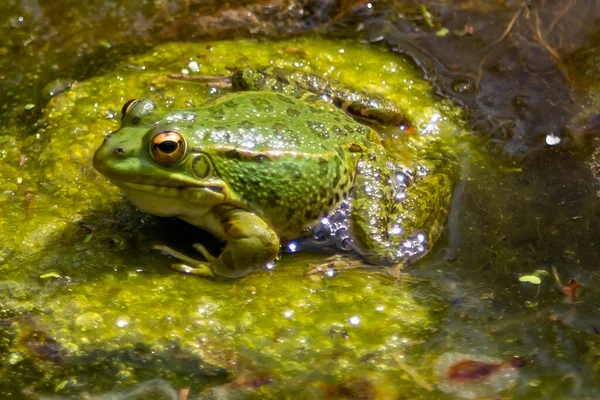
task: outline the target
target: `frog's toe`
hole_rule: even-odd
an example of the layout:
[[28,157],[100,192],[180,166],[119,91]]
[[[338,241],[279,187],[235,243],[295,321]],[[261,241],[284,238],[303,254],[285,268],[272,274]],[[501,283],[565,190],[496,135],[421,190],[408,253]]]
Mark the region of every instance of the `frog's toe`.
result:
[[361,260],[347,255],[335,255],[324,260],[325,262],[319,264],[313,265],[311,269],[305,273],[310,276],[310,275],[323,274],[327,276],[335,276],[339,271],[360,268],[362,269],[367,268],[374,268],[374,266],[366,264]]
[[217,259],[217,258],[212,255],[206,248],[203,244],[196,243],[192,245],[206,260],[211,262]]
[[211,278],[216,276],[209,266],[203,263],[197,263],[194,267],[184,264],[178,263],[173,265],[172,263],[171,268],[176,271],[187,274]]
[[323,275],[331,277],[342,271],[356,269],[365,270],[393,278],[397,281],[409,283],[415,283],[421,281],[421,279],[413,277],[403,271],[405,263],[397,263],[393,265],[378,265],[368,264],[361,260],[349,255],[335,255],[328,258],[322,263],[314,265],[305,274],[309,276]]

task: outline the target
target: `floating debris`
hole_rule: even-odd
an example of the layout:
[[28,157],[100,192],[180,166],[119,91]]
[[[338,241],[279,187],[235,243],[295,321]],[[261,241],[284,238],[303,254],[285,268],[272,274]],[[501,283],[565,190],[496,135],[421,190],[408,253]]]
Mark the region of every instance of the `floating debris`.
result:
[[452,352],[441,354],[434,366],[435,374],[438,378],[437,388],[442,391],[466,399],[474,399],[493,396],[514,386],[519,376],[518,369],[531,361],[516,357],[508,363],[497,358],[482,355],[464,354]]

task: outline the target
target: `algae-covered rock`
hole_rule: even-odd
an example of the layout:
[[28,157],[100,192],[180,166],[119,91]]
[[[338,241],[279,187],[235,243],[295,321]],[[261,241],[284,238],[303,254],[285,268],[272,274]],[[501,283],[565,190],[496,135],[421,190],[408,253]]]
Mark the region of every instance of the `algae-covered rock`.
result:
[[0,136],[0,179],[3,185],[0,200],[0,270],[5,278],[0,293],[0,362],[0,397],[9,398],[23,392],[100,393],[162,376],[177,387],[197,391],[232,381],[219,390],[272,397],[342,395],[347,392],[372,396],[417,395],[421,390],[412,373],[400,368],[397,359],[405,356],[416,370],[432,373],[420,344],[436,332],[444,301],[428,283],[406,284],[365,270],[348,271],[333,277],[305,277],[308,264],[322,262],[323,257],[312,253],[284,254],[273,271],[264,270],[235,281],[212,281],[175,273],[168,268],[170,259],[149,249],[155,241],[185,248],[194,242],[212,240],[184,223],[152,217],[135,210],[91,165],[91,157],[105,135],[118,127],[121,105],[130,98],[150,97],[166,108],[197,106],[223,90],[168,78],[168,74],[195,71],[207,75],[225,74],[228,66],[258,66],[274,64],[312,72],[394,100],[400,105],[419,133],[435,137],[460,135],[459,111],[433,97],[430,87],[407,61],[385,51],[344,42],[299,40],[273,43],[240,42],[176,43],[165,45],[120,64],[111,73],[80,82],[50,100],[34,132]]

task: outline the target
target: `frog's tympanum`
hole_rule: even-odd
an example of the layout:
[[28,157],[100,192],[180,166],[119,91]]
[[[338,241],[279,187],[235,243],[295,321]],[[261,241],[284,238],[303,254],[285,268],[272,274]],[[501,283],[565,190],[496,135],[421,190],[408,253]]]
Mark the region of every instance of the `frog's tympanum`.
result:
[[240,277],[275,260],[282,242],[311,233],[318,238],[325,231],[343,248],[354,251],[372,265],[403,265],[424,255],[440,235],[448,210],[452,187],[452,168],[448,160],[430,153],[409,160],[383,147],[380,135],[370,126],[401,125],[407,123],[394,104],[381,98],[351,91],[319,77],[275,69],[263,70],[242,69],[234,73],[231,80],[235,92],[221,96],[197,108],[163,111],[151,99],[131,100],[123,106],[121,127],[107,137],[94,156],[94,167],[123,190],[126,196],[141,210],[160,216],[174,216],[212,233],[226,242],[223,252],[216,258],[200,245],[195,246],[207,260],[197,261],[173,251],[169,252],[186,262],[173,267],[183,272],[211,276]]

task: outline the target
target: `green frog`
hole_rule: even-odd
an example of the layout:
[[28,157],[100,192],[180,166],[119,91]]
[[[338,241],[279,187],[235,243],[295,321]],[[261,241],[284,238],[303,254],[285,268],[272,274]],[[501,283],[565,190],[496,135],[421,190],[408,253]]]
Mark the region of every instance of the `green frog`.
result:
[[239,69],[226,79],[235,91],[211,100],[197,108],[164,111],[151,99],[133,99],[123,106],[121,127],[107,136],[94,155],[94,167],[118,186],[139,209],[158,216],[174,216],[211,233],[225,242],[223,253],[215,257],[201,245],[195,246],[206,260],[196,260],[163,246],[162,250],[184,262],[173,265],[177,271],[205,276],[241,277],[274,261],[282,245],[292,239],[312,233],[315,239],[334,239],[343,249],[355,251],[369,264],[398,266],[413,262],[426,254],[441,233],[449,208],[454,170],[453,163],[436,152],[423,152],[421,156],[405,157],[399,152],[387,151],[374,128],[391,125],[405,128],[409,124],[396,105],[383,98],[351,90],[319,76],[274,68]]

